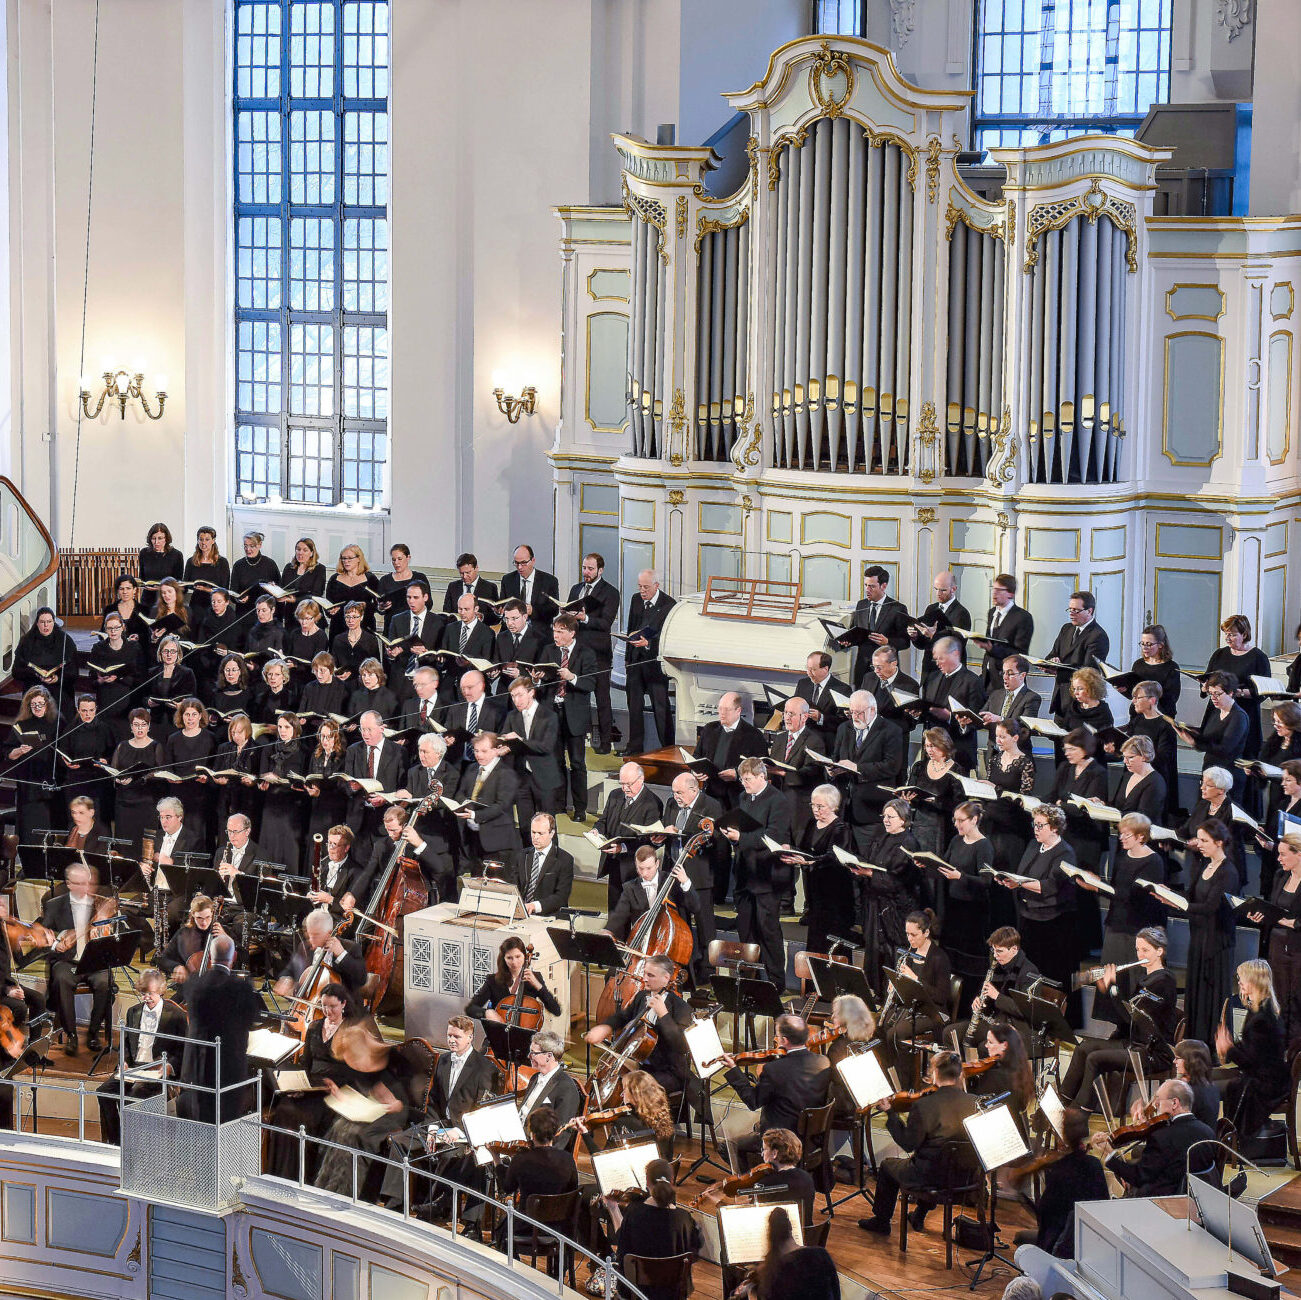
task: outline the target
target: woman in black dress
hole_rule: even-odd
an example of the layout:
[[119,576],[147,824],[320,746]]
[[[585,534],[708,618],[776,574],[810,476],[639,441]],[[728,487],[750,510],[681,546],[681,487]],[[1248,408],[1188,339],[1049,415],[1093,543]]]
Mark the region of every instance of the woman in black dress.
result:
[[216,770],[231,770],[239,772],[240,777],[216,777],[216,826],[225,827],[227,818],[234,813],[244,813],[257,826],[261,799],[255,780],[260,771],[260,747],[253,744],[251,723],[247,716],[240,713],[229,720],[226,730],[226,740],[218,748],[209,766]]
[[1241,802],[1246,786],[1246,772],[1236,765],[1238,759],[1245,756],[1250,730],[1250,721],[1247,714],[1234,698],[1236,679],[1226,672],[1216,671],[1205,681],[1205,689],[1208,701],[1198,735],[1177,723],[1176,727],[1203,755],[1203,769],[1221,767],[1234,776],[1233,795],[1235,801]]
[[559,1003],[538,972],[531,966],[525,971],[526,945],[519,936],[510,936],[500,944],[495,971],[486,977],[465,1009],[465,1014],[474,1019],[501,1022],[507,1018],[495,1009],[501,1001],[521,988],[521,971],[523,995],[537,999],[550,1015],[559,1015],[561,1009]]
[[88,655],[88,667],[95,685],[101,716],[109,724],[117,741],[124,740],[130,731],[127,715],[136,698],[136,691],[141,675],[140,646],[124,640],[125,625],[120,616],[114,611],[106,615],[104,621],[105,636],[97,641]]
[[1161,710],[1164,705],[1161,684],[1156,682],[1143,682],[1133,688],[1131,705],[1132,713],[1126,728],[1131,738],[1146,737],[1154,746],[1153,766],[1166,783],[1167,800],[1164,812],[1167,818],[1175,816],[1178,809],[1178,735],[1173,723]]
[[905,924],[907,917],[920,907],[921,876],[914,861],[905,850],[917,851],[920,847],[911,829],[912,809],[904,800],[896,799],[887,803],[882,811],[881,822],[871,841],[867,859],[880,870],[857,869],[863,940],[866,952],[864,969],[875,988],[879,983],[883,964],[893,965],[895,951],[906,944]]
[[[906,952],[902,959],[902,973],[909,976],[925,989],[929,1004],[945,1018],[950,1014],[952,997],[951,981],[953,970],[949,954],[938,942],[938,929],[934,912],[927,908],[909,914],[905,924]],[[899,1005],[897,998],[890,999],[887,989],[887,1005],[894,1004],[889,1016],[884,1006],[878,1032],[885,1037],[886,1062],[896,1066],[901,1080],[908,1080],[905,1086],[920,1087],[924,1068],[911,1044],[919,1036],[932,1031],[937,1037],[946,1021],[926,1012],[922,1006],[906,1008]]]
[[836,786],[824,784],[814,788],[810,795],[811,820],[807,822],[795,847],[814,860],[805,865],[796,857],[783,857],[788,866],[802,865],[804,870],[804,896],[807,915],[806,950],[815,953],[828,952],[829,938],[855,910],[855,890],[853,873],[833,852],[836,847],[852,854],[852,835],[846,822],[838,816],[842,796]]
[[198,764],[209,766],[218,746],[209,728],[206,708],[196,697],[180,700],[173,717],[175,729],[163,743],[164,762],[169,770],[186,779],[169,791],[181,800],[185,811],[185,825],[198,839],[200,845],[209,846],[209,792],[206,784],[193,769]]
[[348,545],[341,550],[336,571],[328,580],[325,590],[326,604],[342,606],[331,615],[330,632],[332,642],[342,634],[347,626],[342,616],[346,611],[346,606],[354,602],[362,604],[361,626],[373,633],[375,626],[375,609],[380,593],[378,578],[369,569],[363,552],[358,545]]
[[137,707],[128,714],[130,737],[117,745],[110,764],[123,774],[115,778],[115,835],[130,842],[126,856],[139,857],[143,832],[156,824],[155,797],[145,774],[164,767],[163,747],[150,734],[151,717],[147,709]]
[[[1089,1116],[1073,1106],[1064,1111],[1062,1126],[1064,1154],[1044,1172],[1043,1187],[1036,1207],[1038,1226],[1033,1241],[1040,1249],[1057,1258],[1070,1259],[1074,1258],[1074,1216],[1077,1203],[1109,1199],[1110,1193],[1102,1163],[1088,1148]],[[1015,1166],[1012,1171],[1015,1180]]]
[[1056,722],[1069,731],[1086,728],[1096,732],[1115,725],[1112,710],[1106,700],[1106,683],[1101,673],[1088,667],[1075,670],[1070,679],[1069,696],[1062,711],[1056,715]]
[[293,559],[285,564],[281,572],[279,584],[287,594],[279,599],[279,619],[288,626],[296,616],[299,605],[306,598],[320,598],[324,596],[327,577],[325,569],[320,563],[319,554],[313,539],[305,537],[296,541]]
[[166,524],[160,522],[151,525],[147,535],[147,545],[139,553],[139,573],[141,583],[156,583],[166,578],[181,580],[184,574],[184,558],[180,551],[174,547],[171,531]]
[[243,555],[231,567],[231,587],[233,595],[242,612],[248,612],[252,601],[262,594],[262,583],[276,583],[280,575],[280,567],[273,558],[262,553],[264,535],[257,531],[248,531],[242,538]]
[[[690,1212],[677,1206],[672,1163],[658,1158],[648,1163],[645,1174],[648,1191],[646,1200],[634,1200],[622,1208],[613,1197],[606,1197],[605,1202],[615,1233],[615,1264],[621,1275],[626,1271],[626,1258],[631,1255],[656,1258],[698,1253],[702,1244],[700,1230]],[[669,1288],[645,1288],[646,1300],[677,1300],[674,1291]]]
[[[298,1128],[305,1129],[309,1138],[323,1136],[335,1117],[325,1103],[326,1092],[314,1093],[276,1092],[267,1121],[273,1127],[287,1129],[289,1133],[268,1133],[264,1168],[266,1173],[297,1182],[300,1177]],[[322,1087],[327,1079],[341,1083],[347,1073],[333,1055],[330,1046],[336,1032],[344,1026],[366,1023],[370,1018],[341,983],[330,983],[320,995],[319,1002],[323,1016],[309,1026],[296,1066],[305,1072],[313,1087]],[[305,1145],[304,1180],[310,1182],[315,1175],[321,1148],[310,1140]]]
[[1071,975],[1075,972],[1081,950],[1072,882],[1060,868],[1063,862],[1075,865],[1075,852],[1063,837],[1066,826],[1066,814],[1059,808],[1047,803],[1032,814],[1032,826],[1035,842],[1029,846],[1016,869],[1016,874],[1031,878],[1023,883],[1010,882],[1016,893],[1022,950],[1036,968],[1064,989],[1069,989]]
[[299,712],[306,714],[316,714],[323,718],[333,715],[346,718],[347,686],[335,678],[335,661],[327,651],[314,656],[311,663],[312,679],[304,685],[299,698]]
[[1201,822],[1193,836],[1203,865],[1195,873],[1188,891],[1189,944],[1185,1001],[1186,1036],[1199,1039],[1209,1046],[1214,1043],[1214,1031],[1232,989],[1233,958],[1236,935],[1233,910],[1227,896],[1239,889],[1239,875],[1226,855],[1232,836],[1226,824],[1215,817]]
[[184,590],[176,579],[165,578],[159,583],[150,636],[156,644],[164,637],[170,635],[192,640],[195,634],[192,627]]
[[118,740],[107,720],[99,714],[97,701],[93,695],[83,694],[77,697],[76,723],[59,737],[58,748],[62,757],[60,781],[65,802],[79,795],[91,798],[96,817],[105,835],[112,823],[113,801],[113,787],[109,775],[102,770],[100,763],[109,761]]
[[939,905],[937,912],[945,945],[956,969],[965,978],[976,979],[985,970],[987,949],[985,938],[990,931],[989,914],[989,888],[991,877],[982,873],[982,868],[994,866],[995,845],[981,832],[985,806],[975,801],[965,801],[954,809],[953,822],[956,833],[949,841],[943,856],[950,869],[940,868]]
[[221,660],[212,696],[212,707],[222,717],[228,721],[236,714],[251,715],[254,697],[247,661],[240,655],[232,653],[227,655]]
[[122,574],[117,580],[115,587],[115,598],[103,611],[104,618],[111,612],[117,612],[123,620],[125,629],[124,637],[128,644],[139,645],[142,658],[146,656],[146,647],[150,642],[149,628],[151,621],[145,615],[140,603],[141,590],[138,581],[130,574]]
[[1145,736],[1136,736],[1124,742],[1120,751],[1124,770],[1117,782],[1110,803],[1124,815],[1133,812],[1141,813],[1152,822],[1159,824],[1163,821],[1167,802],[1167,792],[1163,778],[1154,768],[1155,749],[1150,739]]
[[[1098,994],[1112,1002],[1119,1031],[1115,1038],[1082,1037],[1074,1051],[1061,1091],[1064,1103],[1086,1110],[1100,1109],[1093,1084],[1098,1077],[1130,1070],[1129,1050],[1137,1049],[1148,1074],[1168,1072],[1173,1060],[1173,1036],[1179,1015],[1177,981],[1164,962],[1168,940],[1163,926],[1144,927],[1134,937],[1134,954],[1126,960],[1143,962],[1133,988],[1146,994],[1140,1006],[1145,1017],[1136,1023],[1119,991],[1120,980],[1136,971],[1117,972],[1117,963],[1107,962],[1096,984]],[[1156,1025],[1155,1037],[1150,1032],[1146,1017]]]
[[423,583],[427,589],[430,581],[424,572],[412,570],[410,562],[410,550],[404,543],[398,542],[390,547],[391,572],[378,579],[380,595],[377,611],[388,619],[401,610],[406,602],[406,591],[413,583]]
[[1224,1106],[1226,1116],[1234,1122],[1242,1141],[1244,1156],[1252,1156],[1253,1140],[1288,1094],[1290,1079],[1284,1052],[1285,1042],[1269,963],[1259,958],[1241,962],[1236,971],[1237,994],[1248,1012],[1236,1042],[1223,1021],[1216,1028],[1215,1045],[1221,1064],[1237,1066],[1238,1072],[1229,1082],[1225,1093]]
[[[1301,759],[1301,703],[1290,700],[1276,702],[1271,712],[1271,727],[1261,746],[1258,758],[1261,763],[1281,768],[1289,760]],[[1276,822],[1276,806],[1280,790],[1277,777],[1268,780],[1261,772],[1252,775],[1252,790],[1257,806],[1264,809],[1267,829]]]
[[[1036,780],[1035,760],[1031,751],[1031,732],[1018,718],[1001,719],[994,727],[994,753],[989,763],[987,779],[1000,791],[1000,797],[988,804],[981,826],[993,845],[995,863],[1005,866],[1019,862],[1032,838],[1030,815],[1016,795],[1033,796]],[[1003,891],[995,889],[989,898],[991,926],[1015,925],[1015,910],[1012,898]],[[984,942],[981,946],[983,971]]]
[[[1215,651],[1208,660],[1206,673],[1226,673],[1233,679],[1230,691],[1235,701],[1242,707],[1248,718],[1248,730],[1243,756],[1253,758],[1260,754],[1262,735],[1259,694],[1251,678],[1255,676],[1272,677],[1270,661],[1260,648],[1252,645],[1252,630],[1250,620],[1243,614],[1233,614],[1220,624],[1226,644]],[[1209,694],[1209,680],[1203,688]]]
[[192,670],[181,663],[181,647],[178,637],[168,635],[157,646],[156,657],[160,667],[154,669],[147,683],[147,694],[153,714],[154,735],[162,741],[172,730],[177,701],[197,696],[196,678]]
[[195,584],[191,589],[190,605],[193,621],[198,625],[210,607],[210,595],[214,588],[228,588],[230,579],[230,562],[218,552],[215,528],[206,525],[199,528],[196,535],[196,548],[192,556],[185,562],[183,580]]
[[242,651],[244,647],[245,627],[241,616],[232,604],[227,589],[217,588],[210,594],[208,607],[198,621],[195,636],[202,649],[195,652],[191,662],[198,678],[205,683],[214,682],[223,661],[230,653]]
[[826,1248],[815,1246],[796,1246],[789,1214],[778,1206],[772,1210],[768,1219],[768,1246],[764,1260],[756,1272],[753,1284],[747,1287],[747,1300],[840,1300],[841,1293],[838,1274],[834,1260]]
[[[1277,852],[1279,868],[1274,875],[1269,901],[1285,914],[1261,937],[1261,950],[1266,952],[1273,975],[1275,992],[1280,1005],[1284,1039],[1290,1057],[1294,1047],[1301,1039],[1301,927],[1297,924],[1301,915],[1301,830],[1293,830],[1279,840]],[[1261,914],[1249,914],[1247,918],[1257,925],[1263,921]]]
[[378,658],[370,658],[359,663],[357,674],[357,684],[352,690],[349,696],[346,712],[350,717],[359,717],[364,711],[373,710],[387,722],[395,719],[398,712],[397,700],[392,690],[388,687],[386,674]]
[[40,607],[36,612],[29,630],[19,640],[14,654],[12,670],[13,679],[26,690],[39,685],[50,694],[55,706],[66,716],[73,714],[77,680],[81,670],[81,657],[72,639],[57,622],[54,612],[50,607]]
[[368,659],[379,659],[379,645],[373,633],[362,627],[367,608],[362,601],[349,601],[342,611],[344,630],[332,636],[330,652],[335,662],[337,678],[347,684],[350,690],[355,683],[357,670],[362,662]]
[[[1301,651],[1290,662],[1287,673],[1286,687],[1289,692],[1295,694],[1301,691]],[[1294,641],[1301,645],[1301,624],[1294,630]]]
[[[1159,695],[1160,711],[1170,717],[1175,717],[1183,678],[1172,655],[1166,631],[1163,626],[1154,624],[1144,628],[1140,636],[1140,657],[1133,662],[1129,670],[1130,681],[1112,684],[1118,692],[1132,699],[1134,688],[1139,682],[1156,682],[1161,688]],[[1131,701],[1131,718],[1136,715]]]
[[[1151,821],[1141,813],[1126,813],[1117,825],[1117,845],[1111,856],[1110,883],[1114,892],[1110,899],[1101,952],[1102,963],[1120,966],[1135,960],[1135,936],[1144,928],[1165,926],[1165,906],[1147,888],[1136,883],[1140,879],[1165,884],[1167,872],[1166,860],[1150,846]],[[1122,997],[1129,997],[1137,983],[1137,975],[1122,971],[1119,985]],[[1076,881],[1079,889],[1091,888],[1084,881]]]
[[1269,800],[1263,825],[1267,836],[1257,836],[1261,866],[1261,896],[1270,898],[1279,864],[1279,857],[1274,844],[1288,834],[1301,834],[1301,759],[1287,759],[1281,764],[1282,776],[1280,780],[1269,782]]
[[1008,1100],[1018,1128],[1027,1134],[1026,1111],[1035,1094],[1033,1075],[1020,1032],[1010,1024],[990,1024],[981,1043],[984,1059],[995,1059],[995,1065],[967,1080],[966,1090],[972,1095],[987,1097],[1009,1094]]
[[4,750],[5,762],[3,776],[15,782],[16,828],[20,847],[38,843],[38,832],[64,825],[63,799],[58,788],[58,762],[55,743],[58,720],[53,696],[44,686],[36,685],[26,689]]
[[1232,774],[1222,768],[1213,767],[1202,771],[1199,787],[1199,795],[1187,820],[1177,828],[1177,834],[1189,852],[1185,859],[1188,872],[1188,879],[1192,880],[1205,863],[1197,850],[1196,831],[1202,823],[1213,818],[1221,821],[1228,827],[1230,835],[1227,852],[1239,880],[1246,881],[1245,852],[1242,839],[1233,820],[1233,805],[1230,796],[1233,784]]
[[[1192,1111],[1195,1116],[1213,1130],[1216,1126],[1219,1118],[1222,1100],[1221,1092],[1212,1076],[1212,1058],[1207,1045],[1199,1039],[1185,1037],[1174,1045],[1174,1077],[1188,1084],[1194,1095]],[[1142,1104],[1136,1100],[1135,1108]]]
[[286,778],[304,775],[301,742],[301,724],[295,713],[280,713],[275,723],[276,737],[274,743],[262,746],[259,789],[263,791],[264,799],[258,841],[262,856],[270,861],[282,864],[289,875],[298,875],[304,818],[303,795],[286,786],[269,782],[267,776]]
[[[345,824],[349,803],[349,793],[344,783],[327,779],[309,786],[310,808],[308,832],[309,839],[319,833],[324,835],[331,826]],[[321,723],[316,735],[316,743],[308,764],[308,775],[317,775],[327,778],[342,771],[345,753],[340,726],[336,721],[328,719]]]
[[292,625],[287,627],[284,649],[287,657],[291,659],[294,669],[306,677],[314,660],[320,654],[329,651],[329,634],[322,625],[323,615],[320,605],[314,598],[305,598],[294,609]]
[[276,618],[276,601],[274,597],[265,594],[256,598],[254,606],[254,622],[247,628],[246,641],[246,651],[278,656],[282,652],[284,644],[284,627]]
[[271,659],[263,666],[261,687],[255,693],[252,716],[254,721],[274,725],[279,714],[294,711],[297,703],[297,693],[291,683],[289,665],[282,659]]
[[931,852],[938,852],[951,822],[953,810],[963,799],[963,789],[955,777],[959,769],[955,760],[956,748],[948,731],[937,726],[923,731],[922,750],[910,769],[907,784],[921,792],[908,791],[904,797],[913,809],[912,828],[917,846]]
[[[1105,801],[1108,795],[1106,768],[1094,758],[1098,748],[1095,735],[1084,727],[1078,727],[1060,741],[1064,760],[1057,768],[1048,801],[1062,809],[1066,819],[1066,836],[1074,851],[1074,863],[1095,873],[1100,870],[1101,857],[1108,844],[1107,824],[1096,821],[1071,800],[1075,797],[1091,800]],[[1094,951],[1101,942],[1102,930],[1100,911],[1097,896],[1087,891],[1072,891],[1076,908],[1078,953]]]

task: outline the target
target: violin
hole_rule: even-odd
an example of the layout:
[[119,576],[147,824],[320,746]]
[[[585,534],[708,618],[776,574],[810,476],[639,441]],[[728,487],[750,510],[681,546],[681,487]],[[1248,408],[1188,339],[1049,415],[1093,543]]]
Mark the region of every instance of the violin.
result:
[[746,1173],[729,1177],[705,1189],[688,1204],[688,1208],[697,1209],[707,1199],[714,1199],[721,1195],[734,1196],[743,1191],[750,1190],[765,1176],[775,1170],[776,1166],[766,1163],[760,1163]]
[[933,1093],[939,1090],[935,1084],[915,1090],[897,1092],[888,1099],[888,1108],[892,1111],[907,1109],[922,1097]]
[[769,1048],[741,1052],[734,1055],[732,1059],[739,1066],[758,1064],[764,1064],[787,1054],[787,1048],[774,1046]]
[[584,1115],[577,1116],[565,1122],[558,1130],[558,1134],[577,1127],[580,1123],[589,1128],[603,1126],[612,1123],[617,1119],[625,1115],[633,1113],[634,1107],[628,1104],[623,1104],[604,1110],[592,1111]]
[[845,1033],[844,1027],[828,1024],[819,1029],[813,1030],[809,1033],[806,1045],[809,1050],[819,1050],[831,1044]]
[[1166,1113],[1153,1114],[1117,1127],[1109,1136],[1109,1140],[1113,1146],[1143,1138],[1170,1123],[1171,1117]]
[[[87,896],[95,900],[95,904],[86,935],[87,942],[107,935],[111,932],[113,919],[117,912],[117,899],[115,895],[106,895],[95,893]],[[53,939],[52,947],[57,952],[65,952],[75,947],[76,941],[76,929],[69,929],[61,932]]]
[[964,1078],[970,1078],[982,1076],[998,1064],[1001,1058],[993,1055],[985,1058],[962,1063],[962,1073]]
[[1072,1149],[1060,1148],[1036,1155],[1021,1163],[1009,1166],[1006,1172],[1007,1180],[1010,1185],[1015,1186],[1027,1179],[1035,1176],[1054,1165],[1066,1156],[1072,1153]]

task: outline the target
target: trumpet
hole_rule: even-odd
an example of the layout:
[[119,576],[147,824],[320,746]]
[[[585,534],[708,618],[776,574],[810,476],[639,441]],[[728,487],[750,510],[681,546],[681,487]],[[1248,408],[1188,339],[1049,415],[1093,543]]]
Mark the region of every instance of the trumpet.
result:
[[[1106,966],[1100,966],[1079,971],[1071,977],[1071,984],[1072,990],[1081,989],[1102,979],[1106,970]],[[1115,966],[1115,973],[1119,974],[1124,971],[1143,966],[1144,962],[1137,960]]]

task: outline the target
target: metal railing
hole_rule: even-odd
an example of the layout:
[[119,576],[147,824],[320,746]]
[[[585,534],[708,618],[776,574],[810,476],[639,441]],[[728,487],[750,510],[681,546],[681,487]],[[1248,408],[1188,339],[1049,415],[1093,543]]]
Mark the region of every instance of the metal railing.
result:
[[[400,1215],[405,1225],[420,1230],[428,1225],[413,1212],[412,1185],[427,1188],[427,1195],[415,1207],[433,1201],[441,1192],[450,1199],[450,1233],[458,1239],[462,1224],[471,1225],[475,1209],[485,1219],[491,1211],[501,1226],[493,1235],[509,1269],[524,1268],[532,1280],[544,1275],[555,1284],[557,1295],[564,1295],[568,1267],[584,1260],[604,1275],[604,1300],[615,1300],[616,1295],[648,1300],[643,1292],[616,1271],[612,1256],[603,1257],[565,1234],[559,1224],[536,1220],[513,1205],[436,1173],[412,1165],[409,1155],[399,1161],[309,1134],[303,1126],[293,1130],[263,1122],[254,1114],[213,1125],[173,1118],[172,1123],[198,1125],[211,1130],[218,1153],[216,1164],[221,1167],[220,1149],[234,1127],[252,1130],[255,1140],[243,1145],[260,1151],[264,1134],[279,1135],[298,1143],[297,1179],[283,1179],[271,1174],[257,1175],[300,1188],[346,1196],[355,1207]],[[51,1140],[110,1146],[87,1135],[86,1102],[99,1100],[98,1089],[83,1080],[74,1085],[10,1077],[4,1084],[14,1090],[14,1131],[38,1134],[39,1097],[65,1093],[77,1097],[76,1138],[43,1135]],[[345,1153],[349,1161],[349,1193],[319,1187],[307,1178],[309,1147]],[[401,1172],[402,1208],[381,1206],[361,1200],[364,1177],[359,1169],[362,1162]],[[119,1062],[117,1095],[112,1098],[121,1107],[124,1145],[128,1134],[127,1117],[134,1107],[157,1106],[166,1097],[161,1091],[152,1098],[132,1099],[126,1088],[134,1083],[155,1081]],[[534,1231],[542,1242],[555,1242],[556,1262],[554,1278],[516,1256],[516,1246],[528,1255]],[[218,1088],[167,1081],[168,1091],[191,1089],[201,1093],[215,1093],[217,1109],[223,1092],[257,1087],[260,1114],[261,1078],[256,1078]],[[123,1186],[123,1190],[148,1199],[151,1193],[145,1188]],[[236,1198],[245,1181],[237,1178],[234,1190]],[[165,1195],[155,1193],[152,1199],[171,1200]],[[214,1208],[208,1203],[193,1208]]]

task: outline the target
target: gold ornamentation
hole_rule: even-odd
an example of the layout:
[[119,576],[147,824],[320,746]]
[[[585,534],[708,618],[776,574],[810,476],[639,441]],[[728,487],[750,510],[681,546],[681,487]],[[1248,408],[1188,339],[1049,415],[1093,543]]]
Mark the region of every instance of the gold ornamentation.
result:
[[750,213],[748,209],[742,209],[734,220],[718,219],[707,217],[703,212],[698,216],[696,237],[694,243],[694,249],[698,253],[706,236],[712,233],[717,233],[725,230],[738,228],[748,223]]
[[[816,101],[827,117],[833,119],[840,116],[853,93],[855,85],[855,75],[853,67],[845,53],[839,50],[833,51],[828,41],[823,41],[811,67],[809,84],[811,97]],[[837,97],[823,81],[844,80],[844,92]]]
[[753,500],[751,496],[747,494],[741,496],[742,507],[744,512],[748,513],[753,510]]
[[926,171],[927,181],[927,201],[932,204],[936,202],[939,188],[940,166],[942,143],[938,135],[933,135],[927,141],[926,147],[927,153]]
[[902,137],[892,132],[873,132],[870,128],[864,127],[864,134],[871,148],[878,148],[887,143],[894,143],[909,159],[907,178],[915,194],[917,183],[919,158],[917,150]]
[[930,462],[918,474],[923,483],[931,483],[936,476],[937,471],[933,463],[935,459],[934,449],[939,443],[939,430],[937,420],[937,410],[934,402],[928,400],[923,402],[917,430],[918,447],[924,448],[932,454],[925,458]]
[[916,512],[916,519],[918,524],[922,526],[930,525],[936,522],[937,512],[935,508],[929,507],[919,507]]
[[760,445],[762,437],[762,425],[755,419],[754,406],[754,395],[752,391],[747,394],[744,411],[738,423],[738,430],[732,450],[732,460],[739,470],[744,470],[747,466],[752,467],[758,464]]
[[1010,526],[1010,516],[1005,512],[1001,511],[997,513],[996,519],[997,527],[1002,531],[1007,530]]
[[806,140],[808,135],[807,127],[778,139],[768,151],[768,187],[770,192],[775,191],[780,175],[780,164],[781,146],[786,145],[792,150],[801,147]]
[[236,1244],[232,1240],[231,1253],[231,1275],[232,1289],[238,1294],[247,1294],[247,1282],[243,1273]]
[[1016,443],[1011,436],[1011,407],[1005,404],[999,426],[994,438],[993,446],[987,468],[987,479],[994,487],[1011,481],[1015,472]]
[[126,1263],[128,1272],[135,1273],[140,1269],[142,1254],[142,1232],[138,1225],[134,1244],[127,1257]]
[[751,135],[747,142],[746,150],[749,161],[749,185],[752,203],[757,202],[759,157],[761,151],[759,147],[757,137]]
[[668,504],[671,506],[681,506],[685,501],[685,492],[680,489],[673,489],[668,494]]
[[680,240],[685,238],[687,232],[688,210],[688,201],[686,196],[679,194],[676,200],[676,237]]
[[1127,263],[1130,274],[1137,274],[1137,211],[1135,205],[1106,194],[1096,176],[1088,190],[1079,195],[1052,203],[1037,205],[1029,210],[1026,236],[1027,250],[1023,270],[1028,274],[1038,262],[1039,254],[1037,243],[1040,236],[1048,231],[1062,228],[1077,216],[1083,216],[1093,225],[1104,214],[1127,235]]
[[950,201],[946,211],[945,240],[951,242],[954,230],[959,222],[975,233],[984,234],[1002,241],[1005,237],[1005,229],[1002,222],[986,227],[982,227],[975,224],[970,213]]
[[1008,199],[1007,204],[1006,235],[1007,241],[1007,248],[1010,256],[1014,250],[1015,246],[1016,222],[1016,208],[1014,200]]
[[667,226],[668,216],[666,207],[657,200],[645,198],[632,192],[627,183],[626,173],[623,182],[624,208],[629,217],[636,216],[655,227],[659,234],[659,253],[662,261],[667,265],[670,260],[667,237]]

